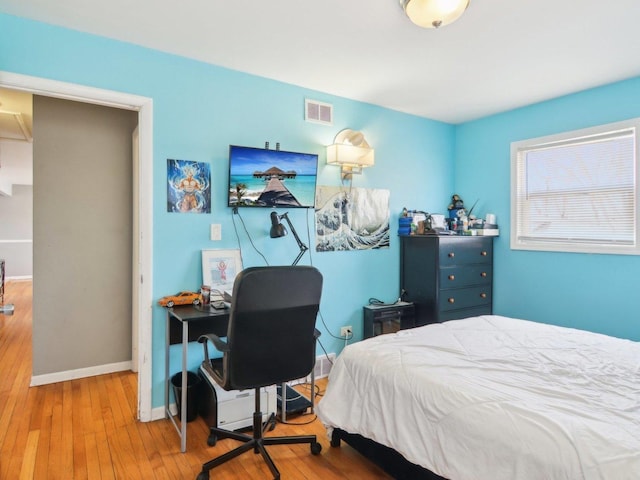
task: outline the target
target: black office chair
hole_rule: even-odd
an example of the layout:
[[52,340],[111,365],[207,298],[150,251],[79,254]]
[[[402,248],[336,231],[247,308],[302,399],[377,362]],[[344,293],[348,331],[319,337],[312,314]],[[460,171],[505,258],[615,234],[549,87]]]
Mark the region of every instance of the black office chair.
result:
[[[208,480],[210,470],[252,449],[263,457],[275,479],[280,479],[280,474],[265,448],[266,445],[309,443],[312,455],[320,454],[322,447],[314,435],[276,437],[265,437],[264,432],[275,425],[274,412],[264,424],[260,404],[260,388],[304,377],[314,368],[316,339],[320,335],[315,326],[322,288],[322,276],[316,268],[309,266],[250,267],[239,273],[234,284],[226,342],[214,334],[203,335],[198,339],[204,346],[205,359],[203,366],[224,390],[255,389],[255,406],[252,436],[211,426],[210,444],[215,444],[216,438],[231,438],[245,443],[231,451],[204,463],[197,480]],[[210,359],[207,346],[210,341],[224,355],[220,358]]]

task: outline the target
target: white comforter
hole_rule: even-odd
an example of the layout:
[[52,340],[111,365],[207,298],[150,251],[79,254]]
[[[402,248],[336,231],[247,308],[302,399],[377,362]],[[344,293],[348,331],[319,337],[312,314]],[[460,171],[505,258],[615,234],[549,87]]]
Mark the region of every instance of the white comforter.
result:
[[582,479],[640,480],[640,343],[572,329],[497,316],[482,316],[426,326],[372,338],[346,347],[331,369],[327,391],[317,407],[317,414],[330,431],[334,427],[359,434],[395,449],[410,461],[452,480],[531,480]]

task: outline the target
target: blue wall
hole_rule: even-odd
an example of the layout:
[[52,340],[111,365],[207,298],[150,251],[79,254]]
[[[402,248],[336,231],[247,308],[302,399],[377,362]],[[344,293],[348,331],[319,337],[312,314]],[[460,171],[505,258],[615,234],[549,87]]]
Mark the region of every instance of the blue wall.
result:
[[456,132],[455,189],[467,200],[479,199],[478,212],[496,212],[502,235],[495,241],[494,313],[590,330],[640,341],[640,315],[637,308],[638,290],[640,286],[640,257],[636,256],[518,251],[510,249],[510,142],[620,121],[640,116],[640,77],[582,92],[460,125]]
[[[470,205],[477,199],[476,213],[496,212],[503,234],[495,240],[494,313],[582,328],[640,341],[640,321],[635,306],[640,267],[640,257],[511,251],[509,247],[510,185],[510,142],[640,116],[640,77],[460,125],[456,127],[325,94],[118,42],[0,14],[0,70],[59,80],[150,97],[154,102],[154,266],[153,299],[184,288],[197,289],[201,279],[200,250],[208,248],[235,248],[241,244],[244,266],[265,264],[261,256],[254,251],[239,219],[226,207],[227,153],[229,144],[262,146],[266,140],[287,150],[314,152],[320,154],[319,185],[340,185],[337,168],[326,166],[324,148],[342,128],[362,129],[376,152],[376,165],[354,180],[354,186],[390,189],[391,247],[384,250],[306,254],[302,263],[314,262],[326,278],[321,311],[326,327],[319,322],[324,347],[330,352],[339,352],[343,342],[334,338],[341,325],[353,325],[356,340],[362,336],[361,313],[370,296],[392,302],[399,294],[399,247],[396,235],[397,213],[404,207],[444,212],[454,189]],[[210,215],[166,213],[166,158],[185,159],[211,163],[213,208]],[[271,264],[290,264],[297,250],[292,236],[276,241],[268,238],[269,218],[265,211],[240,212],[252,241]],[[153,406],[161,406],[164,357],[164,310],[153,306]],[[334,127],[303,122],[305,97],[334,104]],[[291,211],[290,216],[303,239],[307,238],[307,224],[313,232],[313,212]],[[209,224],[222,224],[222,242],[209,241]],[[202,353],[194,344],[190,362],[196,366]],[[234,218],[240,235],[234,234]],[[177,350],[172,363],[177,366]]]
[[[306,254],[301,263],[312,261],[322,272],[325,279],[321,312],[327,327],[318,322],[323,344],[328,352],[339,352],[343,343],[329,334],[338,335],[340,325],[353,325],[355,340],[362,336],[362,308],[371,296],[392,302],[399,294],[399,244],[393,232],[397,227],[397,214],[404,207],[438,210],[446,206],[453,187],[453,158],[455,126],[445,124],[261,78],[131,45],[15,17],[0,14],[0,70],[151,97],[154,103],[154,158],[153,163],[154,215],[153,299],[184,289],[197,289],[201,282],[201,250],[209,248],[236,248],[241,243],[244,266],[263,265],[264,261],[253,249],[239,220],[226,205],[228,144],[255,146],[279,142],[284,150],[314,152],[320,154],[319,185],[340,185],[338,168],[326,166],[324,146],[331,143],[336,133],[344,128],[361,129],[375,150],[376,165],[354,180],[354,187],[390,189],[391,229],[391,248],[371,251],[331,252]],[[213,213],[204,215],[166,213],[166,161],[167,157],[211,163]],[[268,239],[269,217],[266,211],[241,211],[242,218],[254,243],[272,265],[291,263],[297,250],[293,237],[276,240]],[[165,313],[160,307],[153,307],[153,407],[163,403],[164,343]],[[304,101],[305,97],[334,104],[334,125],[330,127],[304,122]],[[303,239],[307,237],[307,221],[313,232],[313,212],[299,210],[290,212],[290,217]],[[222,224],[222,241],[209,241],[210,223]],[[201,361],[201,350],[193,344],[190,363],[195,367]],[[178,366],[178,350],[172,351],[172,365]],[[234,232],[234,218],[240,234],[238,240]]]

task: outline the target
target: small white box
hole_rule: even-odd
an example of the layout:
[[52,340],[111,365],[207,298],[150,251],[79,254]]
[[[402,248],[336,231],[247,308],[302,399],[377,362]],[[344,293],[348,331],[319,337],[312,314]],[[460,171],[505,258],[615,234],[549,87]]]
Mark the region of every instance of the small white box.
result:
[[444,229],[445,227],[445,216],[441,214],[432,214],[431,213],[432,229]]
[[[253,416],[255,405],[255,391],[251,389],[227,391],[218,385],[205,369],[201,366],[199,371],[205,383],[199,411],[209,426],[223,428],[227,430],[236,430],[253,426]],[[267,420],[271,414],[277,412],[276,385],[261,388],[261,410],[263,414],[263,422]]]
[[477,235],[482,236],[499,236],[499,229],[477,229]]

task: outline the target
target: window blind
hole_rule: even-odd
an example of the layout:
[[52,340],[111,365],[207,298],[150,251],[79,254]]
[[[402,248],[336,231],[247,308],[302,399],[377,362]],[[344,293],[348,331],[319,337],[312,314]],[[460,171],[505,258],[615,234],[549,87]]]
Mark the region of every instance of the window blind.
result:
[[514,186],[512,221],[515,225],[515,232],[512,224],[512,247],[514,242],[521,247],[534,245],[555,244],[553,250],[572,251],[571,246],[593,247],[597,253],[597,246],[637,247],[637,165],[636,126],[630,126],[614,130],[605,130],[587,135],[573,136],[568,134],[541,141],[520,142],[515,149],[514,167],[516,172]]

